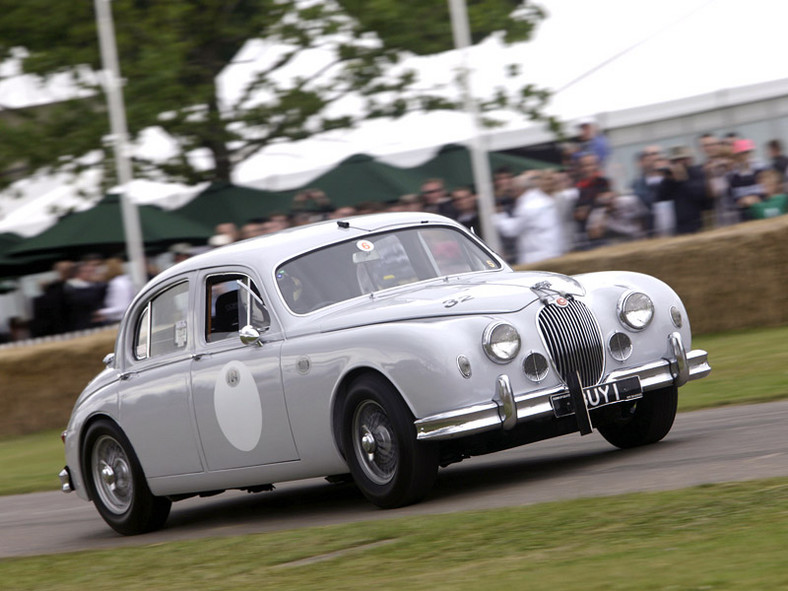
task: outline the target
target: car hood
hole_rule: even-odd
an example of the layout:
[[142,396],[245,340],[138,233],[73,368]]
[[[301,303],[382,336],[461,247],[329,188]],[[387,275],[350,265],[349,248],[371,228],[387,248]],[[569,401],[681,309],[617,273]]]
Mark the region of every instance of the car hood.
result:
[[518,311],[542,297],[571,295],[582,296],[586,292],[578,281],[568,276],[544,272],[492,273],[454,276],[374,293],[362,300],[355,299],[349,302],[327,308],[316,316],[311,316],[322,332],[343,328],[402,320],[476,314],[504,314]]

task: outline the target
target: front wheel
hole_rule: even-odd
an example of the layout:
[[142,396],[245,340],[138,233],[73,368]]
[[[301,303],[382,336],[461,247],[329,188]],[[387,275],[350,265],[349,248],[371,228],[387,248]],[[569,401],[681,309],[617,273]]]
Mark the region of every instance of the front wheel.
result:
[[90,426],[84,438],[83,459],[87,487],[100,515],[116,532],[126,535],[134,535],[159,529],[167,519],[171,506],[171,500],[154,496],[149,489],[139,462],[127,437],[115,423],[101,419]]
[[438,463],[438,450],[435,444],[417,441],[413,416],[391,384],[378,376],[368,375],[359,378],[352,383],[342,409],[341,439],[342,447],[356,485],[371,502],[382,508],[394,508],[417,502],[429,492],[436,478]]
[[644,393],[643,397],[631,405],[615,405],[621,407],[621,412],[606,416],[597,428],[601,435],[611,444],[622,449],[631,448],[657,442],[664,438],[672,427],[677,410],[678,389],[675,385],[669,387]]

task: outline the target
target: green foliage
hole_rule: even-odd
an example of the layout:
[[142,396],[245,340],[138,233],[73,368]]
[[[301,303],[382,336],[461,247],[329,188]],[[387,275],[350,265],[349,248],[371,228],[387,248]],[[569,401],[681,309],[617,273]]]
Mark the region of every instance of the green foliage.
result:
[[[414,72],[397,68],[401,50],[427,54],[452,47],[446,0],[342,0],[338,3],[295,0],[114,0],[111,4],[117,40],[129,132],[133,140],[144,129],[158,125],[176,141],[180,153],[166,162],[134,161],[136,175],[194,184],[206,180],[229,180],[234,166],[275,141],[300,139],[321,131],[354,125],[365,117],[399,116],[414,110],[460,108],[456,101],[437,96],[434,91],[407,92],[417,80]],[[79,168],[78,158],[96,149],[104,150],[105,184],[114,184],[114,169],[104,97],[96,74],[101,68],[93,2],[54,2],[50,0],[0,1],[0,60],[21,54],[23,71],[50,81],[55,75],[68,77],[88,98],[57,103],[44,108],[12,110],[0,105],[0,171],[24,164],[30,171],[49,166]],[[467,5],[475,40],[503,30],[508,41],[527,39],[544,13],[528,0],[470,0]],[[266,56],[274,54],[273,44],[282,49],[230,105],[218,97],[216,79],[247,40],[257,38],[272,42]],[[547,95],[533,88],[514,98],[502,93],[482,105],[483,109],[517,108],[529,118],[540,118]],[[336,60],[294,79],[280,74],[311,48],[333,48]],[[362,108],[344,114],[329,111],[329,107],[354,92],[367,99]],[[194,150],[207,150],[215,165],[209,170],[196,169],[186,156]]]
[[[421,55],[432,54],[449,50],[454,47],[448,0],[338,0],[348,13],[359,20],[365,27],[376,31],[387,46],[406,50]],[[529,0],[465,0],[473,43],[477,43],[494,33],[503,33],[507,42],[524,41],[529,39],[537,23],[546,16],[544,10]]]

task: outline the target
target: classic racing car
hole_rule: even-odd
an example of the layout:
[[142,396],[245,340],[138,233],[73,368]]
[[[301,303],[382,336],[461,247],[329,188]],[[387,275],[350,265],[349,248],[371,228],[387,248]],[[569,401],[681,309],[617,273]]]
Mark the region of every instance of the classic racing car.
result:
[[386,509],[416,502],[429,492],[439,468],[472,456],[574,432],[587,435],[595,428],[613,445],[624,448],[654,443],[669,433],[676,413],[678,386],[710,373],[706,351],[691,349],[691,333],[685,307],[670,286],[650,276],[628,272],[607,272],[570,276],[541,272],[515,272],[471,232],[446,217],[422,213],[392,213],[326,221],[232,244],[177,264],[150,281],[131,304],[120,326],[114,352],[105,358],[106,367],[78,397],[64,438],[67,464],[60,474],[63,490],[92,501],[105,521],[120,534],[135,534],[162,527],[175,500],[233,489],[269,491],[275,482],[348,474],[370,502]]

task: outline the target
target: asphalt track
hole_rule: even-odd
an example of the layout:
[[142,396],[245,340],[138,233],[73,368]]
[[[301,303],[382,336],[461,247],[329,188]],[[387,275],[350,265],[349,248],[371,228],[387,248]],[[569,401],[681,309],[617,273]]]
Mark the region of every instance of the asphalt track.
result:
[[7,557],[156,544],[168,541],[265,532],[322,525],[533,504],[542,502],[643,491],[678,489],[701,484],[754,479],[788,475],[788,400],[767,404],[729,407],[679,414],[672,431],[661,443],[634,450],[619,451],[605,442],[597,433],[587,436],[571,435],[465,461],[441,470],[435,487],[425,502],[401,509],[381,511],[369,504],[351,484],[330,484],[321,479],[279,485],[274,492],[257,494],[230,492],[211,498],[191,499],[174,504],[167,526],[161,531],[134,537],[118,536],[102,521],[92,505],[71,494],[52,492],[0,497],[0,557]]

